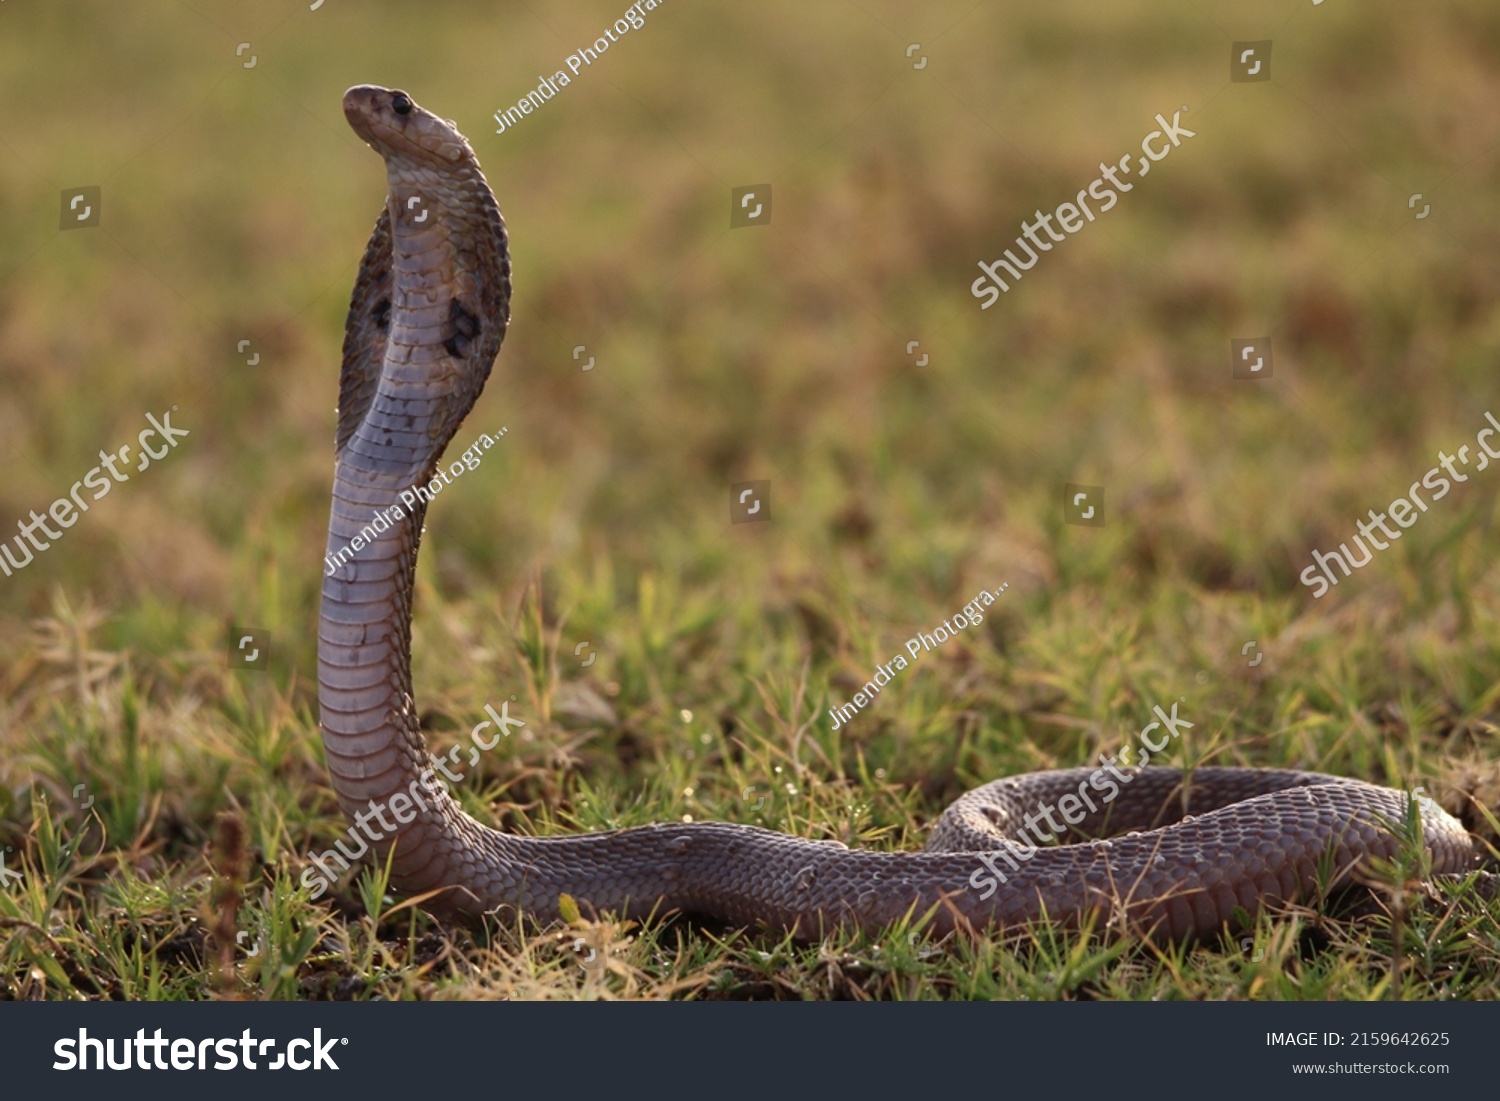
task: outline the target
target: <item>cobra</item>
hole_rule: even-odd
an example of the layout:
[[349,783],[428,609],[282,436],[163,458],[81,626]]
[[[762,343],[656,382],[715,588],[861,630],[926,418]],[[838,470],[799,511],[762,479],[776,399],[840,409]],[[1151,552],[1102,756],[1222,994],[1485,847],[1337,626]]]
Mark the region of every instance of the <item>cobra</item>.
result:
[[[1075,926],[1090,922],[1172,938],[1210,936],[1272,902],[1309,901],[1328,883],[1357,878],[1370,858],[1395,859],[1401,844],[1390,826],[1408,811],[1406,794],[1363,782],[1295,771],[1224,768],[1134,770],[1121,796],[1085,815],[1076,830],[1109,838],[1038,848],[1022,843],[1026,814],[1080,788],[1090,769],[1041,772],[998,780],[963,795],[941,815],[924,852],[863,851],[735,823],[663,824],[572,836],[512,836],[475,822],[442,787],[422,782],[428,756],[412,691],[410,652],[414,575],[427,503],[420,501],[400,520],[360,541],[356,552],[323,579],[318,648],[321,729],[334,792],[349,819],[400,799],[406,822],[372,846],[404,893],[434,893],[424,904],[436,912],[557,920],[562,894],[588,909],[636,917],[675,910],[738,925],[766,925],[812,939],[835,925],[878,930],[909,916],[930,916],[932,930],[1007,928],[1046,918]],[[471,147],[457,129],[395,90],[358,85],[343,98],[349,125],[385,160],[388,194],[359,268],[343,344],[328,553],[353,544],[373,513],[390,510],[407,487],[429,482],[446,447],[482,391],[508,324],[511,277],[505,223]],[[1475,861],[1471,840],[1455,820],[1434,807],[1422,816],[1422,837],[1436,873],[1460,872]],[[970,885],[982,852],[1011,867],[999,889],[982,894]]]

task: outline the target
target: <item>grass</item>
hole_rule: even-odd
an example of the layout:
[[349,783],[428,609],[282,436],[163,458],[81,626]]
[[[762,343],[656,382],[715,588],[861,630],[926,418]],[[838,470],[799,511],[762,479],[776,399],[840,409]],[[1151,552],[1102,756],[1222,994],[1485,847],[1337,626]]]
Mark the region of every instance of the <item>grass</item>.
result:
[[[501,17],[489,4],[453,4],[415,30],[400,7],[213,3],[89,8],[37,4],[0,15],[27,50],[0,77],[17,119],[0,143],[0,519],[41,511],[155,411],[192,432],[159,467],[131,478],[0,588],[0,848],[23,880],[0,887],[0,996],[21,999],[618,998],[1489,999],[1500,993],[1496,907],[1461,886],[1423,904],[1415,865],[1390,870],[1392,916],[1264,915],[1241,941],[1172,948],[1045,928],[935,946],[913,927],[797,945],[770,934],[663,919],[636,926],[580,919],[545,931],[440,928],[371,869],[314,902],[298,884],[306,857],[343,833],[317,737],[314,642],[343,310],[384,180],[337,110],[350,83],[399,85],[468,132],[509,220],[515,252],[515,320],[487,391],[458,440],[504,424],[508,435],[432,505],[419,573],[414,648],[421,721],[441,754],[504,699],[529,726],[484,757],[459,790],[468,812],[499,828],[546,835],[684,819],[742,821],[864,848],[914,848],[953,796],[991,777],[1087,761],[1129,740],[1156,702],[1188,697],[1171,762],[1305,767],[1429,791],[1492,842],[1500,675],[1495,473],[1475,473],[1355,576],[1315,601],[1296,575],[1483,426],[1500,346],[1500,229],[1491,194],[1500,163],[1500,16],[1478,0],[1423,10],[1368,5],[1059,3],[1032,10],[874,4],[711,11],[666,4],[546,107],[499,137],[488,120],[617,16],[618,3]],[[998,255],[1033,209],[1054,207],[1184,102],[1192,137],[1109,214],[1045,258],[993,309],[968,295],[976,259]],[[986,621],[914,664],[845,728],[826,717],[911,637],[1004,583]],[[1226,360],[1231,337],[1273,336],[1274,378],[1233,383]],[[767,180],[776,188],[770,227],[727,229],[729,189]],[[1228,84],[1230,40],[1275,39],[1272,83]],[[88,183],[104,189],[100,228],[58,233],[57,192]],[[772,524],[728,525],[728,485],[770,479]],[[230,670],[226,639],[242,625],[271,632],[268,672]],[[1065,482],[1106,486],[1106,527],[1063,523]]]

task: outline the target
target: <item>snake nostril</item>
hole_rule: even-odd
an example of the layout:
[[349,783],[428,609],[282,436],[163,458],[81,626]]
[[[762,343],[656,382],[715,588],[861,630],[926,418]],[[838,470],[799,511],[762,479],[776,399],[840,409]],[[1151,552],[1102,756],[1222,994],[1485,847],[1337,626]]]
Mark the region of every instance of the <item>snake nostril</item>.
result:
[[412,102],[408,96],[399,91],[393,92],[391,104],[394,111],[399,115],[407,115],[410,111],[412,107]]

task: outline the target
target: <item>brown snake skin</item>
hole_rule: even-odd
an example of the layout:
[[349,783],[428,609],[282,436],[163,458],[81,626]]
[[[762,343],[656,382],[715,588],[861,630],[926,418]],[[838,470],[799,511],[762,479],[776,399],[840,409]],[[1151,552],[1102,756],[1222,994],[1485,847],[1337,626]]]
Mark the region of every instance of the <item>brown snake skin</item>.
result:
[[[412,695],[409,642],[414,575],[425,505],[380,532],[368,532],[372,514],[398,504],[401,490],[430,481],[440,456],[481,392],[509,320],[510,271],[504,222],[472,150],[455,128],[390,89],[358,85],[345,95],[344,111],[354,130],[386,161],[389,195],[363,258],[346,325],[328,553],[332,556],[367,531],[353,556],[324,577],[318,650],[321,727],[334,789],[350,820],[379,806],[410,822],[372,847],[382,861],[394,843],[393,884],[405,893],[439,892],[425,904],[436,911],[556,920],[563,892],[585,908],[639,917],[676,910],[739,925],[767,924],[811,939],[833,924],[856,924],[871,931],[932,910],[932,929],[1012,927],[1041,917],[1176,938],[1212,936],[1239,906],[1252,915],[1266,903],[1316,899],[1319,862],[1330,856],[1333,881],[1349,880],[1366,857],[1393,858],[1399,845],[1388,827],[1407,813],[1406,794],[1366,783],[1302,772],[1227,768],[1124,770],[1119,797],[1087,814],[1076,830],[1125,836],[1031,849],[1017,840],[1024,816],[1078,788],[1099,770],[1043,772],[996,781],[963,795],[942,815],[925,852],[870,852],[734,823],[663,824],[580,836],[540,838],[505,835],[472,820],[433,778]],[[1436,873],[1459,872],[1473,865],[1471,841],[1455,819],[1424,800],[1423,829]],[[985,899],[970,879],[982,868],[977,852],[989,852],[1008,879]]]

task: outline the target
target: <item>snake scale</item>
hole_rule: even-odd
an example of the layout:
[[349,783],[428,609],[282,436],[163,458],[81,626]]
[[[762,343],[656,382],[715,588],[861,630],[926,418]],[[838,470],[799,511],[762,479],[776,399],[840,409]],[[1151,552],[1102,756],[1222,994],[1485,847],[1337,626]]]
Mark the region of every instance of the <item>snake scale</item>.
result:
[[[1395,858],[1399,845],[1390,827],[1408,812],[1405,793],[1361,782],[1305,772],[1230,768],[1128,770],[1119,798],[1085,813],[1078,832],[1111,837],[1035,848],[1020,830],[1024,818],[1088,782],[1089,769],[1041,772],[998,780],[963,795],[943,813],[924,852],[873,852],[727,823],[659,824],[584,835],[540,838],[504,834],[475,822],[433,778],[411,690],[410,637],[414,575],[426,505],[420,502],[384,531],[370,531],[370,516],[397,505],[401,491],[430,481],[440,456],[482,391],[509,321],[510,268],[505,223],[472,149],[457,129],[395,90],[357,85],[343,99],[347,120],[385,162],[389,193],[361,263],[345,330],[328,553],[353,545],[357,552],[323,578],[318,651],[321,729],[334,790],[350,821],[387,806],[400,825],[371,847],[381,860],[391,857],[394,886],[407,893],[437,892],[424,904],[434,912],[557,920],[563,893],[586,909],[638,917],[675,910],[738,925],[768,925],[810,939],[839,924],[878,930],[909,915],[933,914],[931,929],[1010,928],[1045,917],[1075,926],[1088,922],[1170,938],[1207,937],[1234,925],[1233,910],[1316,898],[1320,881],[1354,879],[1368,858]],[[1421,818],[1434,873],[1461,872],[1474,864],[1473,844],[1458,822],[1428,802]],[[996,891],[975,890],[982,853],[1006,875]]]

